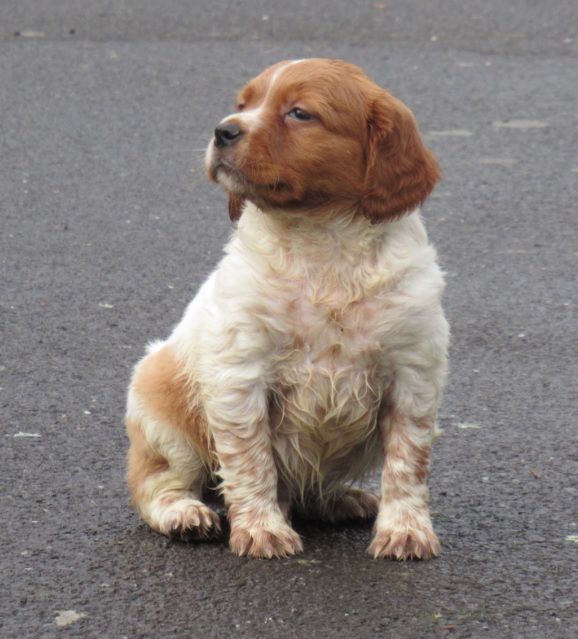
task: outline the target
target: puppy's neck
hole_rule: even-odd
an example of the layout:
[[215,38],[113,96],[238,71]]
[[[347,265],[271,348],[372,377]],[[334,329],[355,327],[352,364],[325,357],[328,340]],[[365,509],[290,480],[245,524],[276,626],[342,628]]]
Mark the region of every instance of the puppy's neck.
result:
[[343,259],[353,265],[362,260],[370,258],[372,253],[379,248],[389,231],[387,224],[373,225],[354,208],[333,211],[313,212],[305,210],[294,210],[287,212],[277,210],[269,211],[261,210],[251,203],[247,203],[239,224],[237,234],[243,243],[247,243],[254,250],[259,245],[273,247],[278,251],[285,252],[308,259],[312,264],[320,261],[325,263]]

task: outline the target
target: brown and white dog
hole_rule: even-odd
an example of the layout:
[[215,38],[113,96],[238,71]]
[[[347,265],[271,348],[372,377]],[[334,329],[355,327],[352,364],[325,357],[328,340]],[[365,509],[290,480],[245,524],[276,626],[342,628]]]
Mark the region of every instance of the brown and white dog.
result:
[[[375,517],[375,536],[368,550],[374,557],[431,558],[441,549],[430,519],[427,482],[438,407],[446,376],[448,328],[439,300],[445,283],[417,210],[440,178],[436,160],[422,142],[411,110],[371,81],[358,67],[338,60],[309,59],[277,63],[247,84],[238,97],[237,112],[219,123],[205,155],[208,175],[229,193],[231,218],[239,221],[221,261],[200,289],[168,340],[152,344],[136,367],[129,390],[126,423],[131,443],[128,459],[128,480],[137,510],[152,528],[162,533],[207,538],[220,533],[219,516],[201,500],[209,478],[219,477],[231,526],[230,547],[238,555],[282,557],[302,552],[302,541],[290,524],[290,512],[335,521]],[[381,496],[351,486],[381,464]]]

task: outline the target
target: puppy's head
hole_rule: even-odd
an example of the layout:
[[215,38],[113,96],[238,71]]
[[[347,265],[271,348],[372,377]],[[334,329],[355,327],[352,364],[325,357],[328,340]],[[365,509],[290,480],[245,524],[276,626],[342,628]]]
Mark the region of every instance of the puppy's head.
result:
[[244,87],[238,96],[236,113],[225,118],[216,128],[206,153],[206,166],[209,177],[222,185],[229,194],[229,212],[232,219],[239,218],[244,200],[250,200],[264,210],[308,211],[357,209],[373,222],[391,220],[413,210],[426,199],[439,178],[439,170],[435,158],[422,142],[413,114],[405,105],[372,82],[358,67],[338,60],[308,59],[290,62],[281,62],[267,69]]

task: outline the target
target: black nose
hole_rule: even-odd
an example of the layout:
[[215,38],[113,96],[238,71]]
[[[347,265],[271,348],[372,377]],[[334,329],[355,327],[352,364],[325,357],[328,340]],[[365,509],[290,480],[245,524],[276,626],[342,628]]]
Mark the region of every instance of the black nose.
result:
[[226,124],[221,124],[217,126],[214,133],[215,139],[215,145],[219,148],[233,145],[242,136],[243,132],[237,124],[231,123]]

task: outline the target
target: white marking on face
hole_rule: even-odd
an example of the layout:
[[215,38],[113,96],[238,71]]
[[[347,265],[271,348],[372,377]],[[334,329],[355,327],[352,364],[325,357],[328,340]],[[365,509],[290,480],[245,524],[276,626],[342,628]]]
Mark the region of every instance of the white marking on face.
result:
[[245,125],[248,130],[259,125],[263,111],[263,106],[267,101],[268,97],[284,71],[291,66],[305,61],[307,59],[300,59],[286,63],[275,70],[269,81],[265,95],[261,104],[259,107],[232,114],[223,119],[220,124],[224,124],[233,120],[242,126]]
[[301,60],[295,61],[290,61],[276,69],[272,76],[267,90],[267,95],[280,76],[287,68],[300,61]]
[[234,176],[224,172],[225,171],[220,170],[217,175],[217,179],[220,184],[229,192],[242,192],[242,186],[239,182]]
[[262,106],[257,108],[244,111],[238,113],[232,114],[224,119],[221,124],[225,123],[230,120],[234,120],[241,125],[245,125],[250,128],[252,126],[256,126],[259,124],[260,118],[262,111]]

